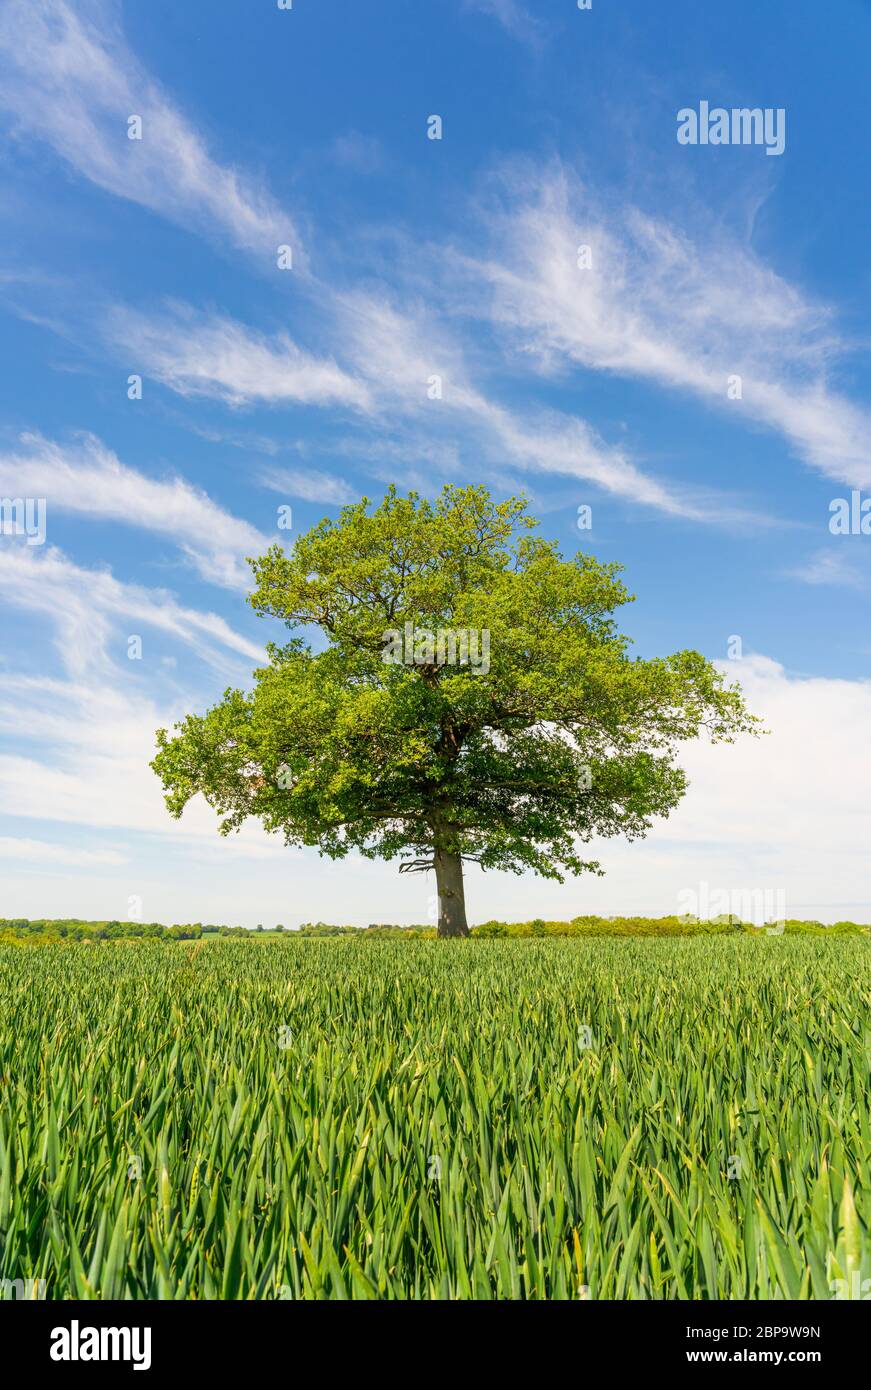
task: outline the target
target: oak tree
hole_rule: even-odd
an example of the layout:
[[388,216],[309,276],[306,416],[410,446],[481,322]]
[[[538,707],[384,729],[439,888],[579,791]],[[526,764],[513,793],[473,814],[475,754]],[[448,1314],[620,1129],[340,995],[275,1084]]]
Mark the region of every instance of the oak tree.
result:
[[740,695],[705,658],[691,650],[656,659],[635,658],[613,615],[631,600],[616,564],[602,564],[584,552],[565,561],[554,543],[539,538],[522,497],[496,503],[483,486],[447,486],[435,502],[391,488],[376,508],[365,498],[301,536],[289,554],[276,544],[252,564],[255,586],[250,601],[257,613],[284,620],[292,636],[268,647],[268,664],[255,672],[250,693],[231,688],[207,714],[188,716],[172,734],[160,729],[154,768],[164,783],[168,808],[178,817],[190,798],[199,793],[217,810],[224,835],[254,816],[291,845],[317,846],[323,855],[400,858],[400,872],[435,871],[441,936],[466,936],[463,863],[557,879],[601,867],[582,857],[583,845],[595,837],[645,835],[655,817],[667,816],[686,792],[686,776],[675,760],[679,742],[700,736],[729,741],[757,725]]

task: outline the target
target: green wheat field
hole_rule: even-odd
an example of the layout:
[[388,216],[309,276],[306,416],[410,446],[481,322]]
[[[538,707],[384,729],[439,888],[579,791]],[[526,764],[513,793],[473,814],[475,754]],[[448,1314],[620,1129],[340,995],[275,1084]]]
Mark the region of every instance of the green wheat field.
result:
[[38,1279],[48,1298],[221,1299],[825,1299],[854,1296],[871,1274],[869,1241],[868,940],[787,936],[754,938],[414,941],[291,940],[271,942],[51,944],[32,950],[0,945],[0,1280]]

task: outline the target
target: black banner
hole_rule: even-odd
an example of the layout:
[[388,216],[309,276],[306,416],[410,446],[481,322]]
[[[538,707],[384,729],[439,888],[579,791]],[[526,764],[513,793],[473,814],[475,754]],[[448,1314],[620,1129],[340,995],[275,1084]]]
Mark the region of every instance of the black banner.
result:
[[[510,1309],[510,1324],[501,1324],[505,1305],[422,1309],[394,1304],[345,1306],[270,1302],[252,1303],[0,1302],[0,1329],[20,1368],[58,1379],[156,1375],[216,1373],[225,1376],[284,1365],[287,1370],[322,1359],[332,1375],[342,1360],[359,1367],[363,1355],[373,1370],[381,1359],[385,1372],[394,1373],[396,1361],[382,1338],[400,1335],[423,1317],[417,1336],[437,1335],[436,1347],[443,1347],[446,1317],[463,1337],[463,1366],[468,1370],[470,1345],[478,1348],[482,1369],[493,1370],[504,1356],[516,1356],[517,1335],[535,1337],[535,1356],[542,1355],[542,1338],[569,1337],[577,1355],[585,1348],[599,1363],[604,1356],[616,1371],[672,1371],[681,1366],[704,1377],[711,1367],[766,1366],[773,1375],[806,1366],[826,1376],[858,1364],[868,1336],[868,1309],[861,1301],[721,1303],[608,1303],[584,1300]],[[360,1333],[362,1340],[338,1340],[342,1326],[347,1334]],[[554,1342],[548,1351],[555,1354],[564,1343]],[[426,1367],[435,1369],[430,1352]]]

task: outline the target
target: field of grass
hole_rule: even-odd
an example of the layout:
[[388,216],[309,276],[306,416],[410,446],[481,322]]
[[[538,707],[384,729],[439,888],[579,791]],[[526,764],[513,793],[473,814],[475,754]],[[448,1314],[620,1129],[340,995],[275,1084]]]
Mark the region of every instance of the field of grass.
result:
[[49,944],[36,951],[0,945],[0,1279],[44,1279],[49,1298],[828,1298],[869,1278],[868,939],[783,936],[666,939],[407,941],[296,940],[259,951],[246,942]]

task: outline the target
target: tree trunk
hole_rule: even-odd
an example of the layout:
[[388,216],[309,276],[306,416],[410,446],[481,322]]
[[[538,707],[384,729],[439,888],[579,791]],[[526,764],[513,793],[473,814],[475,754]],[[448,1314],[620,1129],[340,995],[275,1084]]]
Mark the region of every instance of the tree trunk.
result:
[[438,937],[465,937],[469,935],[465,907],[462,858],[459,854],[436,848],[434,854],[439,910]]

